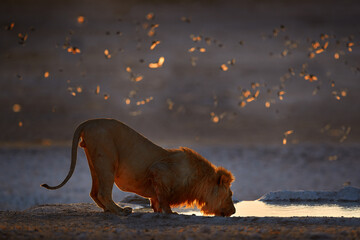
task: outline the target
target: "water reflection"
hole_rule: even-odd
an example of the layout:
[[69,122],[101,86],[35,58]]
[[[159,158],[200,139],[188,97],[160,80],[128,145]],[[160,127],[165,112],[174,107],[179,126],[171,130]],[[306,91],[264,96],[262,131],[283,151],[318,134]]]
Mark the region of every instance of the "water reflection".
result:
[[[320,203],[310,202],[299,202],[293,203],[285,202],[266,202],[255,200],[257,201],[242,201],[235,204],[236,212],[232,217],[308,217],[306,216],[313,217],[360,217],[360,203],[348,202],[341,203],[325,202]],[[193,214],[201,216],[202,215],[198,209],[187,209],[179,208],[174,210],[181,214],[191,215]]]

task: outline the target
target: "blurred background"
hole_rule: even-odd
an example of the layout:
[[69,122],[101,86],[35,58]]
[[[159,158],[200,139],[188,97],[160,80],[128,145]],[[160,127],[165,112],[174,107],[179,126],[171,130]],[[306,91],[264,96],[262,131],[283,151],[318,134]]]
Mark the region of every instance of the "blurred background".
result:
[[[238,180],[234,184],[237,199],[255,199],[268,191],[286,188],[333,189],[349,183],[360,183],[356,168],[359,157],[360,125],[360,45],[360,1],[215,1],[144,1],[85,1],[3,0],[0,4],[0,158],[3,169],[1,191],[4,206],[14,207],[9,199],[19,195],[17,209],[31,194],[33,198],[29,204],[55,201],[66,193],[61,190],[49,200],[49,191],[37,190],[36,194],[14,193],[8,179],[18,178],[19,168],[29,171],[26,180],[33,177],[37,179],[31,189],[49,179],[49,184],[58,184],[68,172],[71,138],[77,125],[90,118],[117,118],[161,146],[168,147],[186,146],[194,148],[214,163],[231,168]],[[80,161],[81,169],[86,175],[82,191],[71,188],[90,201],[88,194],[90,181],[85,159]],[[17,186],[29,183],[21,177]],[[66,201],[72,201],[74,195],[68,195]],[[321,164],[314,169],[314,161]],[[281,177],[281,171],[290,175]]]

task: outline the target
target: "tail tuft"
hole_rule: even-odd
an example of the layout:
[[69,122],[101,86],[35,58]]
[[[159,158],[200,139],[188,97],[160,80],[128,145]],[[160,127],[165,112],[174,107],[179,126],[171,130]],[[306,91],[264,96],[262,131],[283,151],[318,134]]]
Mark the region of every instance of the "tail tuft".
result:
[[50,189],[49,185],[45,184],[41,184],[40,186],[46,188],[46,189]]

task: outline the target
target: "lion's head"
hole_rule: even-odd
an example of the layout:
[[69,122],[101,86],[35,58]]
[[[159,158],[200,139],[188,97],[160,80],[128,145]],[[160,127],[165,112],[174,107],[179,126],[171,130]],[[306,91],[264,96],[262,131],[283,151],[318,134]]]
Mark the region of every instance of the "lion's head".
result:
[[201,211],[205,214],[215,214],[215,216],[230,216],[236,212],[232,199],[232,192],[230,188],[231,184],[234,180],[233,175],[226,169],[221,167],[217,167],[215,176],[212,180],[212,190],[208,193],[204,203],[201,207]]

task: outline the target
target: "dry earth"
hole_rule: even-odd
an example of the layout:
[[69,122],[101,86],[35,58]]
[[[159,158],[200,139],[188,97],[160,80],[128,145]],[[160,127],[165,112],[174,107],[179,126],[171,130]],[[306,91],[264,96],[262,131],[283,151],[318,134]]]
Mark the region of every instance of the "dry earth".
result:
[[31,208],[24,211],[0,211],[0,239],[115,239],[233,239],[360,239],[360,219],[352,218],[258,218],[254,217],[238,218],[206,217],[179,215],[170,215],[149,213],[149,209],[142,210],[138,209],[128,216],[118,216],[108,213],[103,213],[93,204],[57,204],[53,205],[44,205]]

